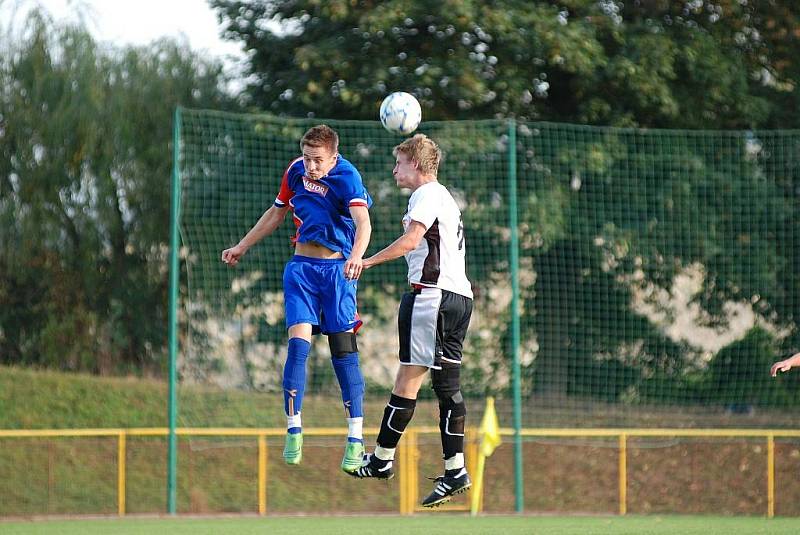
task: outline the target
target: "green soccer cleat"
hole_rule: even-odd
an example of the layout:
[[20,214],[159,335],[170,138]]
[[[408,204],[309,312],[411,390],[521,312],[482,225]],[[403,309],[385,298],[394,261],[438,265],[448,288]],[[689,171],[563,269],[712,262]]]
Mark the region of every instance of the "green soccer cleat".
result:
[[346,446],[344,455],[341,464],[341,469],[346,473],[351,474],[362,466],[362,462],[364,457],[364,447],[362,442],[352,442],[348,441]]
[[303,437],[302,433],[293,434],[289,433],[286,435],[285,446],[283,454],[286,464],[291,465],[296,465],[300,464],[302,457],[302,453]]

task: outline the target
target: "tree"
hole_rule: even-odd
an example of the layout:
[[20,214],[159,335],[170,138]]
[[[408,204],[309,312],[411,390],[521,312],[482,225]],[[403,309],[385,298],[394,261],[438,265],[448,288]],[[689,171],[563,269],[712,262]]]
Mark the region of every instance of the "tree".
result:
[[406,89],[422,101],[425,120],[507,117],[609,125],[693,128],[723,128],[795,126],[794,116],[783,111],[796,108],[794,58],[800,49],[793,29],[800,16],[800,7],[774,2],[640,0],[629,2],[582,0],[547,2],[449,0],[445,2],[346,0],[276,0],[265,2],[210,0],[226,30],[225,37],[241,42],[251,54],[249,96],[254,106],[280,114],[374,120],[380,100],[391,91]]
[[3,223],[0,241],[0,362],[33,364],[92,371],[156,370],[166,342],[166,307],[171,123],[175,105],[222,108],[233,107],[232,98],[222,91],[221,65],[201,59],[179,44],[165,40],[143,48],[101,49],[83,27],[59,27],[33,12],[19,41],[7,44],[10,53],[0,57],[0,219]]
[[[690,348],[671,340],[631,308],[635,277],[644,277],[637,285],[667,289],[685,266],[703,265],[704,285],[696,299],[712,323],[725,321],[724,303],[745,300],[753,302],[759,314],[790,330],[797,315],[797,226],[791,218],[798,181],[785,138],[757,133],[704,138],[687,133],[608,132],[567,128],[546,135],[547,125],[525,123],[530,120],[616,126],[695,129],[796,128],[797,28],[800,6],[784,2],[631,0],[501,1],[354,1],[276,0],[260,3],[230,0],[212,0],[229,38],[241,42],[251,55],[249,97],[251,105],[277,114],[375,120],[380,100],[391,91],[408,90],[422,102],[424,121],[513,117],[521,121],[519,146],[520,224],[531,236],[523,241],[523,260],[535,274],[535,283],[525,290],[523,336],[538,341],[537,362],[526,370],[535,388],[558,394],[586,392],[593,376],[602,377],[606,396],[616,400],[631,386],[645,389],[655,380],[677,391],[691,369]],[[490,208],[469,214],[477,223],[498,220]],[[502,247],[502,227],[492,227],[487,241]],[[478,282],[485,282],[491,269],[485,270]],[[614,357],[602,363],[597,357],[606,354]],[[504,199],[505,191],[488,192]]]

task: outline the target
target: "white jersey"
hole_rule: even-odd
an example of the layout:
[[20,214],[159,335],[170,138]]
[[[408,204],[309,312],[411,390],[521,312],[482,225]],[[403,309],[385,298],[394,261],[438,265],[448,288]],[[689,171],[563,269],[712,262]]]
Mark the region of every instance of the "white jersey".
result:
[[412,221],[420,222],[427,230],[418,247],[405,255],[408,266],[408,277],[409,283],[446,290],[469,298],[473,297],[471,284],[466,275],[464,230],[460,211],[455,201],[447,189],[440,183],[433,181],[425,184],[416,189],[409,199],[408,210],[403,219],[404,228],[408,228]]

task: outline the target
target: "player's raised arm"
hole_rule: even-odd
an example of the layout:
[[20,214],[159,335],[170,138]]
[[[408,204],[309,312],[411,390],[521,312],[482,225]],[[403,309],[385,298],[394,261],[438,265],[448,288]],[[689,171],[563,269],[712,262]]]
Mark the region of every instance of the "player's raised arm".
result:
[[240,259],[247,251],[251,247],[259,241],[276,230],[284,220],[289,207],[273,205],[263,214],[259,220],[235,246],[227,249],[222,252],[221,260],[230,266],[236,266]]
[[367,269],[374,266],[400,257],[417,248],[423,237],[427,229],[422,223],[413,220],[409,225],[404,234],[399,237],[393,242],[382,250],[369,258],[364,260],[364,268]]

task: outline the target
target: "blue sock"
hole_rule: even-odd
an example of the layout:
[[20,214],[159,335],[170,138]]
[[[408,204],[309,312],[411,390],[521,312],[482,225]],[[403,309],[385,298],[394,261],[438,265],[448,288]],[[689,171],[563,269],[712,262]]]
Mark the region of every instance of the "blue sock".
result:
[[[285,414],[289,417],[298,415],[301,411],[306,377],[306,362],[311,345],[309,342],[301,338],[291,338],[288,342],[288,351],[283,374],[283,385],[285,408]],[[288,432],[300,432],[300,427],[290,427]]]
[[344,356],[332,358],[333,367],[342,392],[342,398],[348,417],[351,418],[363,417],[363,412],[362,405],[364,393],[364,380],[359,367],[358,353],[350,353]]

